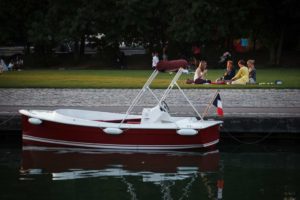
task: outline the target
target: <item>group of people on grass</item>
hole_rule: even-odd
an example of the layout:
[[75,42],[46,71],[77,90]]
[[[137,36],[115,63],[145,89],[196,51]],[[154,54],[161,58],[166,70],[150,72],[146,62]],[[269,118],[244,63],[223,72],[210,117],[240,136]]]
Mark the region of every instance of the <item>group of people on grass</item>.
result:
[[23,65],[23,59],[19,57],[14,58],[16,59],[11,59],[11,60],[8,65],[7,65],[3,59],[0,59],[0,74],[1,74],[6,71],[11,71],[16,70],[20,71]]
[[[226,62],[226,69],[225,73],[214,81],[209,80],[206,78],[208,70],[207,67],[207,62],[204,60],[200,60],[198,66],[195,71],[193,80],[189,79],[185,82],[188,84],[238,84],[242,85],[247,84],[256,84],[256,75],[255,60],[250,59],[246,62],[243,60],[239,60],[237,64],[239,68],[237,74],[232,60],[230,60],[231,56],[229,52],[225,52],[222,56],[223,60],[221,60]],[[159,61],[158,53],[154,52],[153,54],[152,52],[152,68],[155,69]]]
[[226,66],[226,70],[223,76],[218,78],[215,82],[211,82],[213,81],[207,79],[206,76],[208,71],[207,68],[207,63],[205,60],[201,60],[195,72],[193,80],[187,80],[187,83],[202,84],[208,83],[208,84],[212,83],[213,84],[238,84],[242,85],[250,83],[251,84],[255,84],[256,82],[256,76],[255,61],[253,60],[248,60],[247,63],[243,60],[238,60],[238,65],[239,69],[237,73],[236,72],[233,65],[233,61],[232,60],[228,60]]

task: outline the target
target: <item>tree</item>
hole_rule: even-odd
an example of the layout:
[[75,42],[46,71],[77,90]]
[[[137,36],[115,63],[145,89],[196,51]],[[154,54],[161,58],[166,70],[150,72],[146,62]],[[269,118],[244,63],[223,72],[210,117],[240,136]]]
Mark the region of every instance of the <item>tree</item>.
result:
[[[231,45],[234,38],[243,34],[243,29],[242,29],[246,16],[247,12],[245,9],[241,9],[240,1],[234,0],[224,3],[223,1],[213,0],[201,0],[197,1],[189,0],[184,2],[177,0],[170,2],[170,11],[172,18],[168,31],[172,41],[177,43],[180,49],[191,49],[191,45],[197,45],[220,44],[221,47],[227,40],[227,44],[226,48],[231,48]],[[189,55],[188,51],[182,54]]]
[[35,20],[32,20],[36,10],[38,12],[39,10],[44,8],[46,4],[42,1],[26,0],[13,1],[7,0],[0,0],[0,11],[1,15],[0,16],[1,24],[0,45],[27,45],[28,41],[28,30],[30,26]]
[[169,24],[170,18],[168,7],[169,5],[168,1],[164,0],[148,0],[144,1],[140,0],[119,0],[117,4],[118,4],[120,18],[119,24],[121,28],[121,39],[127,43],[130,44],[134,43],[143,45],[150,48],[157,47],[162,48],[165,44],[168,39],[167,33],[167,29]]
[[56,34],[55,32],[56,37],[61,44],[67,41],[71,41],[74,42],[74,54],[76,59],[77,59],[84,54],[85,44],[87,36],[96,32],[94,27],[96,14],[95,15],[96,10],[94,8],[94,1],[72,0],[53,0],[50,5],[48,14],[49,18],[55,19],[54,23],[56,26]]
[[[263,45],[267,47],[269,51],[269,63],[272,65],[279,65],[281,57],[283,45],[285,40],[285,35],[290,31],[295,31],[295,27],[299,27],[299,12],[298,14],[299,5],[298,1],[294,0],[273,1],[269,0],[265,1],[261,1],[257,0],[257,7],[254,9],[255,15],[251,16],[255,19],[252,24],[254,30],[257,30],[257,37],[262,41]],[[249,17],[249,22],[251,19]]]
[[[299,3],[295,0],[272,1],[268,0],[264,1],[256,0],[248,1],[232,0],[225,2],[218,0],[187,0],[183,2],[179,0],[170,1],[166,0],[75,0],[20,0],[16,1],[0,0],[1,24],[0,44],[20,44],[28,47],[35,46],[36,53],[50,55],[54,47],[67,41],[74,44],[75,58],[77,59],[84,55],[86,41],[91,41],[97,45],[99,50],[103,53],[110,51],[112,55],[117,52],[121,42],[131,45],[142,45],[147,48],[158,50],[163,48],[167,42],[177,45],[178,48],[186,51],[187,46],[190,50],[192,44],[227,44],[225,48],[231,48],[233,38],[252,37],[255,42],[258,38],[269,51],[271,64],[279,64],[282,50],[286,41],[286,35],[295,32],[295,36],[299,36]],[[101,34],[101,38],[95,37]]]

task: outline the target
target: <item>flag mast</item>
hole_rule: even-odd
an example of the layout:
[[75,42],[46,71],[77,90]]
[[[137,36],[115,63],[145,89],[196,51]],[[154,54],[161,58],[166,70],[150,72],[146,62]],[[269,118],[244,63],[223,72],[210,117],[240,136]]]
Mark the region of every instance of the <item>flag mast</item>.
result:
[[217,89],[215,93],[211,99],[210,99],[209,103],[206,108],[205,111],[204,110],[202,117],[203,115],[203,118],[206,116],[212,104],[216,97],[219,93],[219,89]]

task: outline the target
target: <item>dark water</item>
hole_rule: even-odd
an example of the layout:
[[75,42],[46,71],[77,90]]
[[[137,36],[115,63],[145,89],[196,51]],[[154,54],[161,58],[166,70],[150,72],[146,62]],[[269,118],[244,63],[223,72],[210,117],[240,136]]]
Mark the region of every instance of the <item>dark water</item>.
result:
[[185,199],[252,199],[277,199],[288,200],[300,198],[300,149],[296,143],[284,142],[279,144],[270,142],[267,144],[251,145],[229,144],[225,143],[218,145],[217,149],[213,149],[202,152],[167,152],[101,151],[77,149],[49,149],[33,147],[25,148],[3,145],[0,149],[0,200],[11,199],[105,199]]

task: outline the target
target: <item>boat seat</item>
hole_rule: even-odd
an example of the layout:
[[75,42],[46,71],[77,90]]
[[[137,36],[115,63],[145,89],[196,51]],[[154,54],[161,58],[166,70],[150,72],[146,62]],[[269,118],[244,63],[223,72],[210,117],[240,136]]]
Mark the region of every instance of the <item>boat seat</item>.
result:
[[152,108],[144,108],[142,113],[141,124],[150,123],[172,123],[173,121],[171,117],[168,112],[165,111],[160,109],[159,105],[156,106]]

